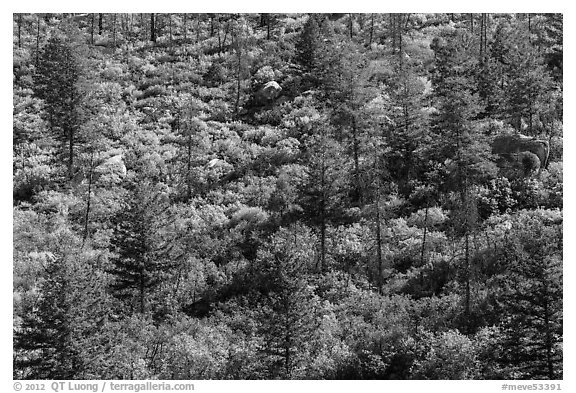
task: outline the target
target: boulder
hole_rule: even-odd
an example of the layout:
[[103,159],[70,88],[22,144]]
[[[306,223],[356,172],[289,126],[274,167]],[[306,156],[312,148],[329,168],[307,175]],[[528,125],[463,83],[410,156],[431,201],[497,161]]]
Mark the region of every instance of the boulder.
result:
[[549,145],[547,141],[534,138],[520,134],[498,135],[492,143],[492,154],[496,154],[501,157],[497,164],[502,168],[521,170],[524,175],[529,175],[535,172],[539,172],[543,168],[547,168],[549,153]]
[[271,101],[275,99],[281,94],[282,88],[276,81],[270,81],[265,84],[260,88],[258,92],[258,96],[261,100],[266,101]]
[[112,175],[112,174],[117,176],[121,179],[125,177],[127,173],[127,171],[122,155],[116,155],[106,159],[97,166],[95,172],[101,175]]

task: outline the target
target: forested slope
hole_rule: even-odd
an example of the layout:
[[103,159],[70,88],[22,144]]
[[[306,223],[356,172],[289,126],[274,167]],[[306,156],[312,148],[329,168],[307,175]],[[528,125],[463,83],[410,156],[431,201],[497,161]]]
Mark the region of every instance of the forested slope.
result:
[[[14,379],[562,379],[562,15],[548,14],[14,14],[13,118]],[[520,133],[549,143],[548,163],[530,153],[505,166],[490,146],[497,135]]]

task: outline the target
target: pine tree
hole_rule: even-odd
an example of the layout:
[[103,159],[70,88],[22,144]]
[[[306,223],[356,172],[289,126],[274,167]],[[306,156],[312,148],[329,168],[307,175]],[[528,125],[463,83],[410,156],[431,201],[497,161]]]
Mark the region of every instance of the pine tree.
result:
[[538,210],[536,211],[520,211],[512,220],[510,229],[504,238],[503,247],[503,256],[508,270],[497,279],[501,292],[497,298],[502,320],[504,350],[500,362],[507,368],[511,378],[524,379],[562,379],[562,322],[563,318],[562,307],[562,220],[557,212]]
[[158,236],[162,210],[165,210],[165,198],[151,183],[141,182],[132,185],[131,194],[126,204],[126,208],[120,212],[114,220],[116,225],[111,243],[117,255],[113,259],[113,266],[110,272],[114,279],[112,286],[114,296],[125,301],[128,309],[137,311],[143,314],[155,309],[151,303],[154,290],[162,281],[162,277],[169,273],[170,263],[162,260],[159,250],[161,246]]
[[299,373],[310,363],[310,341],[319,327],[319,318],[320,306],[318,297],[314,294],[313,289],[308,283],[306,277],[311,268],[312,260],[308,251],[305,247],[309,242],[311,237],[306,228],[291,227],[277,232],[271,242],[259,256],[260,263],[259,268],[265,273],[265,280],[271,285],[271,291],[267,296],[266,300],[262,301],[257,312],[260,324],[259,331],[265,340],[262,350],[268,370],[268,378],[273,379],[277,378],[288,379],[301,378],[305,376]]
[[496,169],[492,162],[488,143],[473,122],[480,111],[479,98],[474,92],[471,74],[474,65],[470,63],[469,49],[461,43],[469,42],[460,34],[467,35],[469,32],[456,32],[444,39],[436,39],[433,45],[436,61],[432,79],[438,111],[432,122],[435,138],[430,151],[430,157],[442,166],[439,190],[447,193],[454,192],[458,195],[457,208],[454,224],[455,234],[464,238],[464,255],[461,268],[461,273],[464,289],[464,324],[469,333],[472,328],[471,315],[472,311],[471,296],[472,275],[470,238],[477,224],[476,200],[473,194],[474,186],[483,182],[495,175]]
[[365,54],[361,52],[356,44],[347,41],[324,45],[322,49],[322,66],[319,71],[321,85],[322,101],[329,111],[331,122],[335,129],[335,138],[344,145],[353,165],[352,179],[351,202],[359,206],[363,200],[362,168],[360,164],[363,160],[363,145],[366,139],[365,132],[367,119],[363,118],[361,114],[362,107],[376,95],[376,89],[369,87],[365,70],[367,62]]
[[72,179],[74,167],[75,144],[80,120],[79,111],[80,94],[77,84],[80,74],[80,67],[70,44],[63,36],[53,35],[43,49],[40,56],[36,74],[34,75],[35,91],[39,98],[43,99],[46,105],[45,116],[51,129],[67,146],[64,156],[68,158],[68,175]]
[[22,321],[14,333],[15,371],[20,373],[14,376],[21,379],[85,379],[106,350],[104,322],[109,318],[111,304],[105,290],[108,278],[101,268],[100,261],[94,261],[93,250],[80,250],[80,239],[75,236],[64,226],[57,228],[62,244],[57,246],[61,252],[47,254],[44,278],[39,288],[39,296],[37,301],[29,305],[22,317]]
[[344,216],[344,207],[347,203],[347,192],[348,180],[345,174],[348,167],[341,146],[330,134],[329,130],[324,129],[325,126],[320,126],[319,134],[312,136],[307,142],[307,159],[308,169],[307,180],[302,189],[300,203],[310,224],[317,228],[319,235],[319,250],[317,264],[318,269],[322,271],[327,269],[327,229],[330,224],[339,222]]
[[396,72],[396,77],[391,80],[389,88],[390,94],[389,123],[384,125],[386,131],[386,142],[390,149],[388,157],[388,162],[391,178],[398,184],[400,193],[405,196],[410,194],[415,180],[420,177],[425,169],[425,161],[422,153],[429,142],[428,132],[425,132],[428,121],[422,110],[424,103],[423,95],[425,88],[424,84],[417,76],[417,66],[413,65],[403,54],[393,59],[393,66]]
[[71,296],[71,284],[65,260],[60,260],[53,258],[46,267],[46,278],[40,289],[41,295],[35,308],[25,313],[21,327],[15,332],[14,345],[16,350],[23,351],[22,355],[15,361],[17,368],[24,370],[23,379],[73,379],[80,368],[80,358],[73,345],[72,328],[73,330],[72,317],[73,300]]
[[316,15],[310,14],[304,26],[296,45],[296,62],[299,66],[301,70],[303,79],[303,90],[317,87],[319,83],[319,76],[318,74],[321,70],[321,53],[323,44],[321,40],[321,33],[320,28],[316,19]]

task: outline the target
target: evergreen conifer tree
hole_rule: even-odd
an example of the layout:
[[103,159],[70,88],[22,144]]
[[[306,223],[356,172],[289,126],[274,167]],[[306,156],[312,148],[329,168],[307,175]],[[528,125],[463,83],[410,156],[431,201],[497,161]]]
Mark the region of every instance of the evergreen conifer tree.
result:
[[80,74],[80,67],[70,43],[63,36],[53,35],[41,52],[37,69],[34,76],[35,90],[38,97],[43,99],[46,105],[45,110],[45,116],[51,129],[66,146],[63,155],[67,157],[68,175],[72,179],[74,164],[74,151],[80,119],[79,110],[80,93],[77,84]]

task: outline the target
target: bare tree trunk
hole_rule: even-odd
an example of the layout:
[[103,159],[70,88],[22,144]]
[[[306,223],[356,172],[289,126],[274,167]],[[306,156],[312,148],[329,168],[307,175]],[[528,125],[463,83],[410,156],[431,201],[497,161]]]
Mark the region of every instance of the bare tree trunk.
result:
[[99,28],[99,33],[97,34],[102,35],[103,25],[103,14],[101,13],[99,13],[99,20],[98,24]]
[[169,19],[169,36],[171,44],[173,42],[172,27],[172,14],[168,13],[170,14],[167,14]]
[[398,53],[400,57],[401,66],[403,70],[403,67],[404,57],[402,52],[403,50],[403,32],[402,15],[404,14],[399,14],[398,27],[397,25],[398,43]]
[[36,44],[36,48],[35,65],[36,69],[38,67],[39,59],[39,50],[40,30],[40,16],[38,16],[37,21],[37,25]]
[[121,24],[121,28],[123,35],[124,33],[125,35],[129,28],[129,22],[128,15],[123,13],[121,15],[120,13]]
[[357,203],[361,202],[362,196],[360,180],[359,155],[359,141],[358,134],[356,117],[353,115],[352,122],[353,152],[354,166],[354,176],[355,198]]
[[222,50],[222,45],[220,31],[221,33],[221,28],[220,19],[218,19],[217,33],[218,41],[218,53],[221,54]]
[[392,46],[393,52],[396,48],[396,18],[395,14],[389,14],[391,29],[392,42]]
[[383,292],[382,291],[383,279],[383,268],[382,245],[381,223],[380,204],[380,181],[378,178],[377,182],[376,209],[376,233],[377,249],[378,277],[378,285],[379,293]]
[[21,34],[22,18],[22,14],[18,14],[17,22],[18,30],[18,48],[20,48],[22,47],[21,38]]
[[68,165],[69,179],[72,180],[73,176],[74,153],[73,151],[74,143],[74,132],[71,126],[70,128],[67,133],[68,133],[69,155],[69,161]]
[[183,37],[185,43],[187,39],[187,13],[184,13],[183,16]]
[[370,47],[373,41],[374,27],[374,14],[371,14],[371,21],[370,30],[369,41],[369,45]]
[[425,250],[427,235],[428,219],[429,207],[429,203],[428,201],[425,210],[424,226],[423,231],[423,237],[421,251],[420,261],[420,265],[423,266],[424,264],[425,258],[424,260],[425,254]]
[[225,47],[230,27],[229,26],[229,21],[226,25],[224,33],[225,33],[224,36],[222,44],[223,47]]
[[320,222],[320,262],[319,271],[322,272],[325,270],[326,266],[326,223],[325,210],[324,201],[322,201],[321,213]]
[[91,45],[94,45],[94,30],[95,20],[95,16],[92,12],[91,25]]
[[548,379],[554,379],[554,368],[552,354],[553,346],[552,337],[550,329],[550,318],[548,298],[547,284],[545,284],[544,289],[544,321],[545,337],[546,359],[548,375]]
[[[139,287],[139,293],[140,313],[143,314],[144,314],[145,308],[145,290],[144,281],[143,277],[140,278]],[[142,274],[144,273],[143,271]]]
[[480,60],[483,64],[484,58],[484,39],[485,15],[484,13],[481,14],[480,25],[480,52],[479,50],[480,56]]
[[466,326],[468,335],[471,331],[470,321],[471,309],[471,299],[470,276],[471,272],[470,271],[470,263],[469,240],[469,236],[468,229],[466,229],[465,242],[465,270],[466,268],[465,275],[465,304]]
[[349,34],[351,40],[353,37],[353,15],[351,12],[349,15]]
[[[241,73],[242,47],[241,49],[242,43],[240,37],[236,37],[237,53],[237,92],[235,106],[235,115],[238,116],[239,114],[239,107],[241,95]],[[237,33],[240,34],[240,32]]]
[[319,271],[322,272],[326,267],[326,202],[327,198],[326,191],[326,178],[325,180],[326,173],[326,169],[324,160],[324,157],[322,158],[321,181],[322,198],[320,202],[320,262]]
[[189,134],[188,136],[187,169],[187,201],[190,201],[192,192],[191,182],[190,175],[191,177],[191,172],[192,150],[192,139],[191,130],[188,130]]
[[115,12],[113,15],[113,29],[112,27],[113,33],[113,43],[114,49],[116,46],[116,29],[117,15]]
[[150,39],[152,42],[156,42],[156,36],[155,17],[155,13],[151,13],[150,20]]
[[91,205],[91,191],[93,178],[94,160],[94,151],[91,151],[90,166],[88,180],[87,203],[85,215],[85,224],[84,229],[83,246],[89,236],[89,217]]

